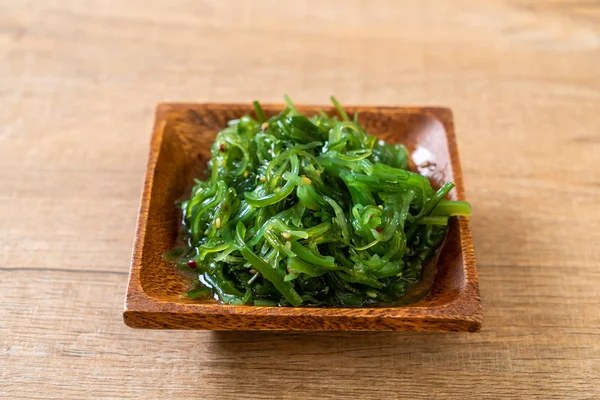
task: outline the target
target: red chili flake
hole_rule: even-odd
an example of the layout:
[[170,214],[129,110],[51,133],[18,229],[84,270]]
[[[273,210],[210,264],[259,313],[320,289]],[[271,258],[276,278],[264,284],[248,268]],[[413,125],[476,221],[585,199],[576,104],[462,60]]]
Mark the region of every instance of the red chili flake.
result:
[[378,226],[376,227],[375,228],[378,233],[381,233],[383,230],[384,229]]
[[219,151],[221,152],[225,152],[226,146],[224,143],[221,143],[219,147]]
[[197,267],[198,266],[196,261],[194,260],[190,260],[187,262],[187,266],[191,269],[196,269]]

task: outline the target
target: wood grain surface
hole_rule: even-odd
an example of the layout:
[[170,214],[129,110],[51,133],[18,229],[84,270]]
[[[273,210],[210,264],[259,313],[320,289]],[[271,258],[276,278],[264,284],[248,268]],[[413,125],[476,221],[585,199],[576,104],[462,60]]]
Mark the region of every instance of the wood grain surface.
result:
[[[222,1],[0,0],[0,398],[207,398],[239,399],[360,398],[600,398],[600,4],[596,1],[477,0],[437,1]],[[483,329],[477,333],[222,333],[183,331],[137,331],[124,326],[121,314],[155,104],[160,101],[279,102],[286,92],[298,103],[325,103],[331,93],[347,104],[442,105],[453,108],[467,197],[473,204],[472,228],[484,316]]]

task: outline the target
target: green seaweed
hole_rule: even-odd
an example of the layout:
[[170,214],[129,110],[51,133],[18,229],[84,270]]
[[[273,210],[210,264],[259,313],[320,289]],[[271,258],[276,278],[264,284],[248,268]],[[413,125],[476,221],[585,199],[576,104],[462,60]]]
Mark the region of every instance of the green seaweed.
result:
[[194,299],[217,298],[225,303],[267,306],[334,306],[351,307],[392,303],[402,298],[409,287],[421,279],[424,268],[431,260],[446,235],[449,217],[459,215],[468,216],[472,212],[468,203],[445,199],[454,185],[449,181],[436,192],[425,177],[408,170],[409,153],[403,145],[387,143],[368,134],[359,123],[357,114],[351,121],[335,97],[332,101],[339,114],[339,119],[322,112],[315,116],[303,116],[286,95],[287,107],[280,113],[268,119],[257,100],[253,103],[257,118],[246,116],[230,122],[217,136],[211,150],[208,180],[196,180],[190,198],[180,203],[183,214],[181,237],[184,245],[169,252],[168,259],[183,269],[196,273],[197,279],[192,288],[184,297]]

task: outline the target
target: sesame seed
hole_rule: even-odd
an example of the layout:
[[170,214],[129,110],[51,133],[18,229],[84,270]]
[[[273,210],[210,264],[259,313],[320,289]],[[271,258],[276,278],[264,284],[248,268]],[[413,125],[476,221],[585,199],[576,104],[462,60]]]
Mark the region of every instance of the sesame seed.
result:
[[272,154],[272,150],[270,149],[269,148],[267,152],[269,153],[267,154]]
[[264,183],[266,181],[266,177],[262,176],[259,178],[260,181]]
[[217,216],[215,223],[216,228],[219,229],[221,225],[221,219],[218,217]]
[[419,164],[419,168],[427,168],[431,170],[434,170],[436,167],[436,163],[428,161],[426,161],[420,165]]
[[282,232],[281,235],[283,238],[288,239],[292,236],[291,235],[289,232]]
[[261,125],[261,129],[264,131],[268,128],[269,124],[266,122],[265,122]]
[[249,268],[249,273],[253,274],[253,275],[257,273],[257,270],[253,268],[251,268],[250,270]]
[[372,298],[376,298],[377,297],[377,293],[376,293],[372,291],[368,291],[364,293],[366,294],[366,295]]
[[316,175],[320,177],[321,176],[321,172],[319,170],[315,170]]
[[378,205],[379,210],[380,209],[383,209],[383,205]]
[[302,176],[302,180],[305,184],[309,185],[311,184],[311,180],[305,176]]
[[249,171],[246,170],[244,173],[244,177],[248,177],[249,175]]

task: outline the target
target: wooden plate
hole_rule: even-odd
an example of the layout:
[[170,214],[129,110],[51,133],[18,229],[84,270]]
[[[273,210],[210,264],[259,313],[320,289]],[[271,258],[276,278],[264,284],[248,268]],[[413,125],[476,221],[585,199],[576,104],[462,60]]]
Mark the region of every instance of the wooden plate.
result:
[[[180,295],[191,285],[175,271],[174,267],[162,259],[162,254],[173,246],[180,222],[180,215],[174,201],[187,195],[194,177],[199,177],[210,156],[210,147],[217,133],[231,120],[254,112],[251,104],[184,104],[168,103],[158,105],[140,210],[123,320],[129,327],[156,329],[267,330],[403,330],[426,331],[477,331],[481,325],[482,315],[475,262],[468,217],[453,218],[439,258],[432,290],[425,298],[408,306],[365,308],[310,308],[235,306],[181,299]],[[449,198],[465,200],[451,111],[445,108],[417,107],[346,107],[349,113],[358,112],[360,121],[368,132],[386,140],[404,143],[412,153],[412,158],[419,171],[429,177],[434,187],[449,180],[456,184]],[[313,114],[320,110],[333,113],[330,107],[302,106],[299,111]],[[264,110],[269,117],[284,108],[279,105],[265,105]]]

